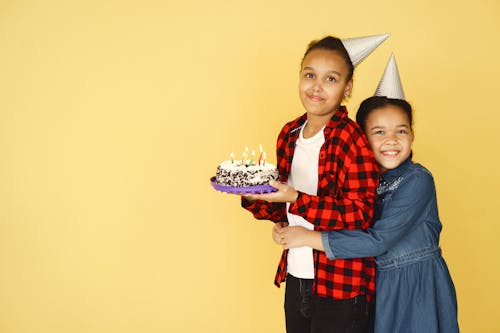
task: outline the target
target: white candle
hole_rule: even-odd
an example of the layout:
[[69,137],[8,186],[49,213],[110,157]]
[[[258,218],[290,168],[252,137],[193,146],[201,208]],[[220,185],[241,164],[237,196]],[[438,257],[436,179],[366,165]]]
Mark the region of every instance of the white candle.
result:
[[245,163],[246,152],[245,150],[242,154],[241,165],[244,165]]

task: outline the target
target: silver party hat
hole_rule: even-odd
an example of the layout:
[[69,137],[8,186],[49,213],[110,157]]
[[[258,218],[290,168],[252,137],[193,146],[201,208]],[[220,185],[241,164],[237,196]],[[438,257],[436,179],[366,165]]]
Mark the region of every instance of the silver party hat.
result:
[[353,38],[343,39],[342,38],[342,42],[347,51],[354,66],[356,66],[366,58],[370,54],[384,41],[391,35],[388,34],[381,34],[377,35]]
[[394,54],[392,52],[390,58],[387,64],[383,75],[379,83],[374,95],[377,96],[385,96],[389,98],[392,98],[405,100],[405,97],[400,78],[399,73]]

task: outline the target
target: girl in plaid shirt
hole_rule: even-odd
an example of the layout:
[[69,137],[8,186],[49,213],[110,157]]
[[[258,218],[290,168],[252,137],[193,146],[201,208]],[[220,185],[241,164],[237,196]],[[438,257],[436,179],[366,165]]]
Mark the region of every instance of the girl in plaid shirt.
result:
[[[367,229],[372,219],[376,188],[378,184],[378,170],[364,134],[356,123],[349,119],[346,108],[340,105],[344,97],[350,96],[353,85],[352,79],[354,67],[342,41],[334,37],[326,37],[321,40],[311,42],[302,60],[299,85],[299,94],[306,113],[285,125],[278,136],[277,145],[277,161],[281,182],[270,182],[279,191],[272,193],[242,197],[242,206],[253,213],[256,218],[322,231],[346,229]],[[313,250],[309,247],[283,251],[275,281],[276,286],[286,280],[285,301],[285,311],[287,332],[367,332],[369,318],[369,303],[374,293],[374,276],[375,272],[373,258],[328,260],[324,252]]]

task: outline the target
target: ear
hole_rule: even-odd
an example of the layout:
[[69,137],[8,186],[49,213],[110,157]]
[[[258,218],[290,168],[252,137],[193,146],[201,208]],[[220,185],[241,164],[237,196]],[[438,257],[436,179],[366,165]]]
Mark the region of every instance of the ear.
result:
[[344,97],[347,98],[351,96],[353,85],[353,81],[351,78],[347,83],[344,92]]

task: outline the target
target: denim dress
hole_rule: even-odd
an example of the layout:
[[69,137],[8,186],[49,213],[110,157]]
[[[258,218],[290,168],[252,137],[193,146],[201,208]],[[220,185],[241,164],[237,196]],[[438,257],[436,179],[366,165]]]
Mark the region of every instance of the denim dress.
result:
[[357,230],[322,232],[322,238],[326,254],[330,259],[374,256],[376,264],[376,300],[375,333],[452,333],[459,332],[457,317],[457,306],[455,288],[439,247],[439,237],[442,226],[438,214],[435,186],[431,173],[421,165],[408,160],[398,167],[383,174],[377,192],[379,196],[375,208],[374,225],[366,231]]

